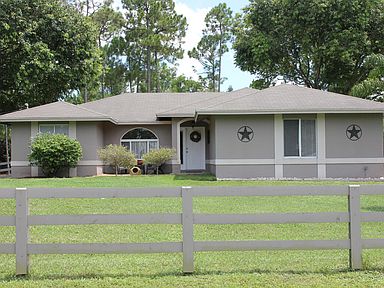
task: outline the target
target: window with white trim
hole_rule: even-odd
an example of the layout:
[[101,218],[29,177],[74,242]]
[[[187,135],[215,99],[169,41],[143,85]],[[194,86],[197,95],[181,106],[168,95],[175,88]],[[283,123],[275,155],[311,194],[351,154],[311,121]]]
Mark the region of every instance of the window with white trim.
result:
[[154,133],[147,129],[143,128],[137,128],[127,132],[121,139],[121,145],[126,147],[135,154],[136,159],[141,159],[144,154],[148,152],[159,148],[159,142],[158,138]]
[[284,157],[316,157],[316,124],[314,119],[285,119],[284,122]]
[[43,133],[58,134],[63,134],[68,136],[69,134],[69,125],[67,124],[39,124],[39,133]]

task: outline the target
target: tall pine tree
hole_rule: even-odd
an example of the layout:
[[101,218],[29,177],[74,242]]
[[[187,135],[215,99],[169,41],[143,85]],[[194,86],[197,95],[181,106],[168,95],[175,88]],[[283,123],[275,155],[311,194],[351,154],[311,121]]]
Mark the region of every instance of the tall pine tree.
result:
[[221,83],[225,80],[222,76],[222,57],[228,50],[228,43],[232,37],[232,11],[225,3],[221,3],[210,10],[205,18],[206,27],[203,31],[203,35],[197,46],[188,52],[189,57],[197,59],[202,64],[206,78],[202,81],[208,83],[208,89],[212,91],[220,91]]

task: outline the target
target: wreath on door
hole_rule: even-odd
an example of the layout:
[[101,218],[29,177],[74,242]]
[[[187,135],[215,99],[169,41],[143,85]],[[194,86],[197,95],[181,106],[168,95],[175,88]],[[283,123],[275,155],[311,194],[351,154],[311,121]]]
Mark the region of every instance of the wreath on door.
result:
[[193,131],[190,135],[190,137],[191,141],[196,142],[196,143],[200,141],[201,139],[201,133],[200,133],[197,131]]

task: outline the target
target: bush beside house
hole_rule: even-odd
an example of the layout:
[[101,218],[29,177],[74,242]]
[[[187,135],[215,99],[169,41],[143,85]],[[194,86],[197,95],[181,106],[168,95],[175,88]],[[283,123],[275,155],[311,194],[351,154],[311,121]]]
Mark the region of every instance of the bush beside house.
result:
[[30,165],[35,165],[41,168],[44,175],[48,177],[57,177],[64,169],[75,168],[82,155],[82,148],[80,144],[77,140],[69,138],[69,137],[63,134],[41,134],[34,139],[31,145],[31,153],[29,156]]
[[136,161],[135,156],[132,152],[128,150],[123,146],[110,144],[105,147],[98,150],[98,154],[100,159],[107,165],[109,165],[113,167],[115,172],[115,175],[117,175],[120,168],[121,167],[127,168],[128,170],[132,168],[132,167],[136,165]]
[[171,160],[176,153],[175,149],[167,148],[159,148],[161,149],[152,150],[144,155],[143,156],[143,163],[147,165],[154,165],[156,168],[156,172],[158,175],[159,167],[167,161]]

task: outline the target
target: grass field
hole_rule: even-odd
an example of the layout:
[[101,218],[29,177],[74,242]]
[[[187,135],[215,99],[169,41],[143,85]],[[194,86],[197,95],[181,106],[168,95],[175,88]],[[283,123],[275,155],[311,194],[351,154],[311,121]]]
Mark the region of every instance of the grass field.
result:
[[[35,255],[30,257],[30,275],[26,278],[15,278],[15,257],[11,255],[0,255],[0,287],[384,287],[384,250],[364,250],[364,271],[348,271],[348,250],[333,250],[331,251],[269,251],[247,252],[213,252],[195,253],[195,273],[191,275],[182,275],[182,254],[120,255]],[[182,241],[181,225],[69,225],[67,226],[35,226],[30,229],[30,242],[35,243],[155,242],[162,241]],[[175,176],[167,175],[156,177],[100,177],[61,179],[0,179],[0,187],[128,187],[202,185],[328,185],[332,184],[347,185],[345,181],[215,181],[210,175],[198,176]],[[347,211],[347,197],[325,196],[305,197],[263,197],[199,198],[194,199],[194,213],[246,213]],[[348,224],[324,224],[249,225],[195,225],[195,240],[246,240],[253,239],[262,240],[293,239],[344,239],[348,237]],[[181,199],[82,199],[32,200],[30,204],[30,214],[81,214],[102,213],[106,214],[135,213],[181,213]],[[384,196],[367,196],[362,198],[362,211],[384,211]],[[365,223],[363,227],[363,238],[384,238],[384,223]],[[15,232],[13,227],[0,227],[0,243],[15,242]],[[15,208],[14,200],[0,200],[0,215],[13,215]]]

